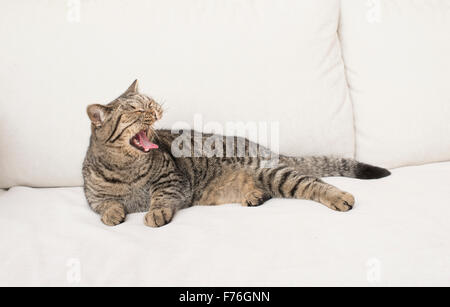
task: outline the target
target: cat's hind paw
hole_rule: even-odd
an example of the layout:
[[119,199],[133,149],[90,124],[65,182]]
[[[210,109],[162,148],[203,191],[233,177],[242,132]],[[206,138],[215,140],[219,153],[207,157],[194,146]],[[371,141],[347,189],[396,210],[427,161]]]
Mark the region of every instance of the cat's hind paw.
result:
[[262,191],[258,190],[255,190],[250,192],[245,195],[245,199],[241,202],[243,206],[253,207],[262,205],[265,202],[271,198],[272,197],[268,194]]
[[349,211],[354,208],[353,207],[355,203],[355,201],[354,196],[349,193],[341,191],[340,191],[334,195],[333,196],[331,201],[329,205],[330,208],[337,211],[343,211],[341,212]]

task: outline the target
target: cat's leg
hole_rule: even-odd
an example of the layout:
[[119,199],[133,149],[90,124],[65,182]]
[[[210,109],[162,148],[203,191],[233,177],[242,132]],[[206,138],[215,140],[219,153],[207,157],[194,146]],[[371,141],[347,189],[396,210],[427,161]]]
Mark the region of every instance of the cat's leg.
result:
[[101,221],[106,225],[111,226],[115,226],[123,222],[126,216],[126,212],[124,206],[118,202],[113,200],[109,200],[101,203],[97,205],[91,205],[92,209],[101,216]]
[[351,210],[355,202],[354,197],[350,194],[340,190],[316,177],[302,175],[294,168],[282,165],[278,167],[267,169],[261,169],[258,174],[258,179],[266,191],[270,193],[274,197],[291,198],[306,199],[315,201],[321,203],[334,210],[339,211],[347,211]]
[[166,186],[151,190],[150,208],[145,217],[144,221],[147,226],[154,227],[161,227],[171,222],[177,210],[185,207],[188,205],[187,188],[180,186],[180,182],[170,183]]
[[297,186],[297,190],[294,194],[295,198],[306,199],[312,200],[323,204],[332,209],[338,211],[348,211],[352,209],[354,205],[355,201],[354,197],[350,194],[322,181],[320,178],[310,177],[304,180],[309,180],[309,182],[302,183]]

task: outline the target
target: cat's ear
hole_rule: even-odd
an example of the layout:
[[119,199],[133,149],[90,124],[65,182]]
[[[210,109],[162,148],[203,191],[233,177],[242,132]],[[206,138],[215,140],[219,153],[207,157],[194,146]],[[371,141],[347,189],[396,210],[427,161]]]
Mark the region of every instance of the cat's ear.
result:
[[138,80],[136,79],[129,87],[121,96],[125,96],[133,94],[137,94],[139,93],[138,86]]
[[98,104],[92,104],[94,105],[89,105],[87,108],[87,113],[93,125],[97,127],[101,127],[109,111],[110,110],[106,107],[102,105]]

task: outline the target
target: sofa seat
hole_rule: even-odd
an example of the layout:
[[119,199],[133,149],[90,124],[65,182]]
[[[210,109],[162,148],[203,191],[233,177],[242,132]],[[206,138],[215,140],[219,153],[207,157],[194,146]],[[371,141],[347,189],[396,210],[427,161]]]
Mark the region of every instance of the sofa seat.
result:
[[450,162],[427,165],[394,169],[392,176],[380,180],[366,181],[344,178],[328,178],[327,181],[353,193],[357,201],[355,209],[347,213],[336,212],[310,201],[273,199],[259,208],[247,208],[234,204],[211,207],[195,207],[180,211],[171,224],[158,229],[147,228],[143,223],[144,213],[129,215],[125,223],[112,228],[103,225],[98,216],[88,208],[81,188],[42,188],[14,187],[0,194],[0,286],[26,285],[69,286],[131,285],[146,286],[342,286],[450,285]]

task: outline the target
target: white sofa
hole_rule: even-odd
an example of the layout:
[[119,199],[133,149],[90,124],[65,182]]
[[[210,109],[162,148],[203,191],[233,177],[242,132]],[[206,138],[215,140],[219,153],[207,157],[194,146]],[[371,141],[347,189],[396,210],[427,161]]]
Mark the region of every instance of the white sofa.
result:
[[[217,0],[41,1],[3,1],[0,5],[0,270],[0,286],[46,285],[241,286],[349,286],[450,285],[450,88],[450,0],[321,0]],[[355,195],[356,207],[348,213],[335,212],[310,201],[273,199],[259,208],[245,208],[235,204],[211,207],[195,207],[180,211],[171,224],[154,230],[143,225],[143,213],[129,215],[122,225],[107,228],[88,207],[82,191],[81,165],[88,142],[90,130],[85,108],[89,103],[107,103],[121,93],[135,77],[140,80],[141,90],[164,103],[166,111],[159,127],[173,127],[182,123],[204,131],[226,126],[227,122],[265,123],[276,132],[266,145],[292,155],[330,155],[350,157],[392,169],[391,177],[366,181],[344,178],[325,179]]]

